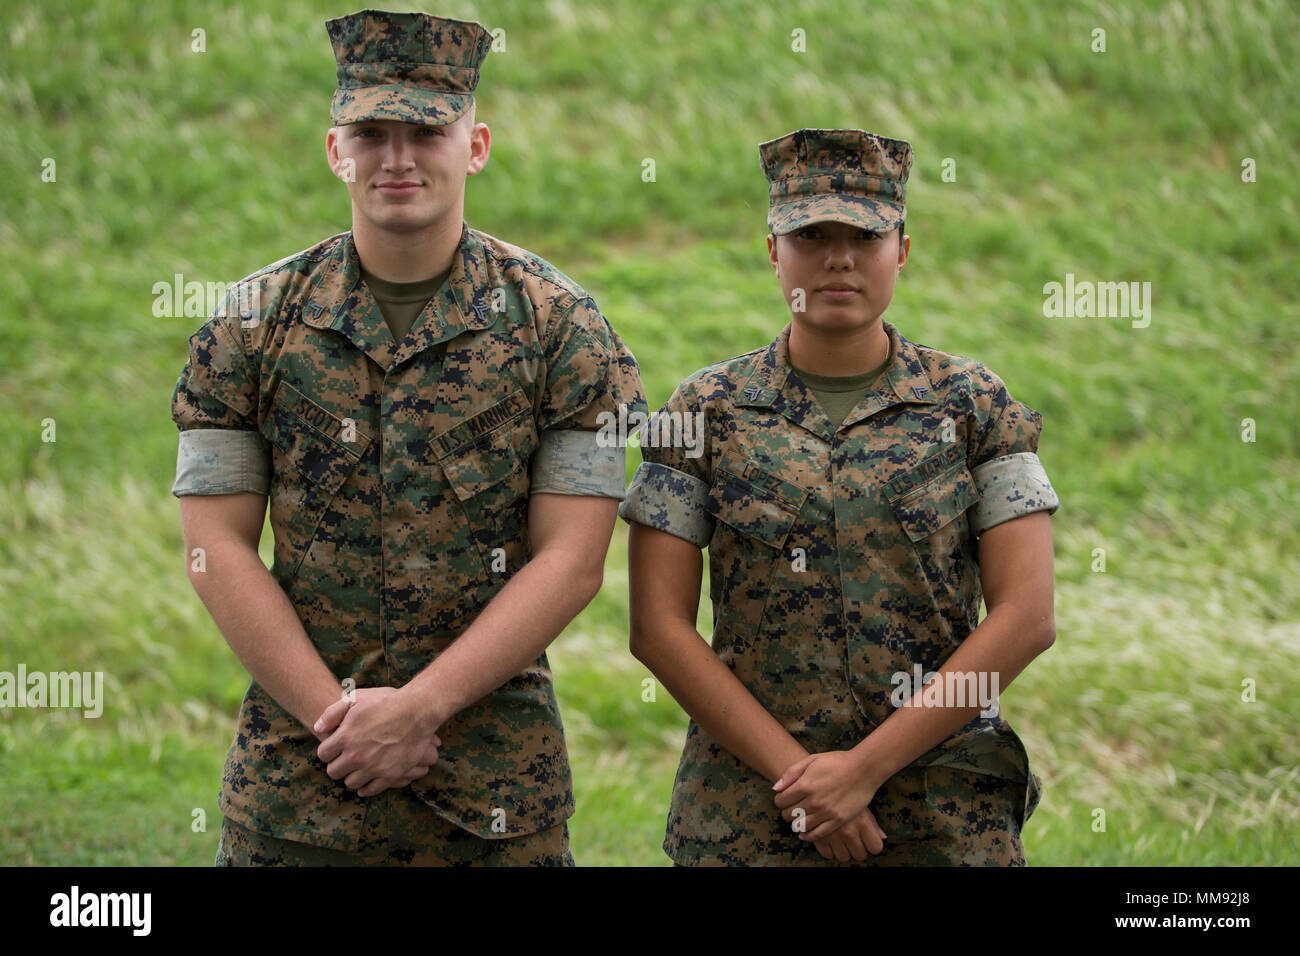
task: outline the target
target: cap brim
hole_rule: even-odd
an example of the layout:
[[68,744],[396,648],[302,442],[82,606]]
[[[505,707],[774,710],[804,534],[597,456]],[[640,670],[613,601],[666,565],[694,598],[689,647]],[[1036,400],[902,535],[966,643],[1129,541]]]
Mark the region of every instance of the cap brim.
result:
[[905,208],[902,204],[860,196],[837,194],[824,194],[781,202],[770,209],[768,220],[769,231],[776,235],[786,235],[813,223],[829,221],[840,222],[880,233],[886,233],[898,228],[905,218]]
[[331,121],[335,126],[374,120],[390,120],[415,124],[440,126],[449,124],[460,118],[473,102],[473,94],[443,93],[425,90],[407,85],[387,85],[350,89],[340,88],[335,91],[331,106]]

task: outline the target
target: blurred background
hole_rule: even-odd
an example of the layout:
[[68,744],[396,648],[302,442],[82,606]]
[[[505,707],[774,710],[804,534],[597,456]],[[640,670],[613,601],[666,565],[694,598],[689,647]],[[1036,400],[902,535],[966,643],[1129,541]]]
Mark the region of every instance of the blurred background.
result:
[[[1294,864],[1300,860],[1300,573],[1298,459],[1300,12],[1288,1],[799,3],[459,2],[419,9],[503,29],[505,46],[484,64],[477,104],[493,135],[491,163],[467,184],[468,223],[540,254],[587,288],[638,358],[652,409],[691,371],[769,343],[789,317],[764,249],[767,191],[756,144],[801,127],[857,127],[913,143],[907,221],[913,251],[886,317],[911,340],[981,360],[1045,418],[1039,453],[1063,503],[1054,517],[1058,640],[1001,698],[1046,789],[1024,835],[1030,864]],[[104,671],[106,704],[97,720],[69,710],[0,708],[0,864],[210,864],[218,841],[220,773],[248,678],[188,583],[173,482],[177,439],[168,404],[199,317],[155,317],[153,285],[173,278],[229,282],[350,227],[349,198],[323,157],[335,68],[323,22],[362,3],[44,2],[7,2],[0,41],[0,671]],[[643,667],[626,652],[626,524],[618,523],[602,592],[550,651],[577,784],[571,843],[579,865],[668,864],[659,844],[687,718],[666,693],[642,700]],[[1151,282],[1151,319],[1044,316],[1045,283]]]

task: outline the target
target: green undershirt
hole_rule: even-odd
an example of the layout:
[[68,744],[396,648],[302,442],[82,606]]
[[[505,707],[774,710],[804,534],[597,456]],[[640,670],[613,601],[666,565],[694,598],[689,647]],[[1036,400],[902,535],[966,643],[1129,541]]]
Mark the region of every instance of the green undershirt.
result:
[[400,345],[431,298],[436,295],[449,276],[451,269],[429,279],[407,283],[393,282],[379,278],[362,268],[361,274],[396,342]]
[[861,400],[868,389],[891,363],[890,359],[868,372],[847,376],[825,376],[791,366],[814,396],[833,425],[838,429],[849,413]]

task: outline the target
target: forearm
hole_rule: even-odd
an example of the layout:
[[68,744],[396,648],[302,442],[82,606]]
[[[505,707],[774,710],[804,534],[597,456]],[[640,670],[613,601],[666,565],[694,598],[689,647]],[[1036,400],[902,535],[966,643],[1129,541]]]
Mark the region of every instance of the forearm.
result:
[[340,698],[340,686],[310,641],[289,599],[254,550],[232,540],[208,545],[205,572],[190,572],[191,582],[224,637],[249,674],[273,699],[309,729],[326,707]]
[[[1009,605],[993,609],[936,673],[941,687],[949,687],[945,674],[976,674],[976,685],[990,688],[992,698],[1006,688],[1033,659],[1050,645],[1052,638],[1050,619],[1036,620],[1028,618]],[[976,717],[986,707],[982,701],[958,707],[953,700],[941,700],[938,706],[925,706],[923,693],[917,693],[903,706],[898,708],[874,731],[853,749],[866,778],[878,787],[900,770],[949,737]],[[987,675],[983,684],[977,679],[980,674]]]
[[695,722],[727,751],[767,779],[775,782],[786,768],[807,755],[807,751],[755,698],[689,622],[675,618],[658,618],[645,627],[647,634],[634,642],[633,652],[656,676]]
[[413,695],[417,712],[431,731],[530,666],[596,594],[601,584],[602,567],[593,563],[593,556],[580,550],[539,551],[509,581],[462,634],[403,688],[403,693]]

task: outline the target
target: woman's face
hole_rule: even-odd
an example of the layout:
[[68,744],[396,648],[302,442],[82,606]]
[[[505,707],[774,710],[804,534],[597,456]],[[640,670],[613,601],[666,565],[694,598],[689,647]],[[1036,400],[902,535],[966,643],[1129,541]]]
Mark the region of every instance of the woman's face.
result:
[[795,321],[806,322],[824,331],[848,331],[864,327],[879,319],[891,301],[897,276],[906,260],[910,243],[899,229],[882,235],[848,224],[828,221],[811,224],[786,235],[768,237],[769,254]]

